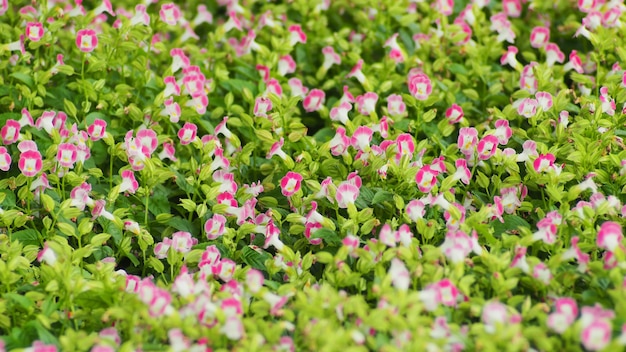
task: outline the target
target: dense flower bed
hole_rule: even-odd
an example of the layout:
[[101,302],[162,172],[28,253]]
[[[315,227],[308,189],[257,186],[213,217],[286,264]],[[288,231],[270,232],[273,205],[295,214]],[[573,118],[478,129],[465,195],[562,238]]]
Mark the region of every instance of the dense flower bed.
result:
[[160,1],[5,1],[0,2],[0,170],[0,350],[75,351],[191,350],[297,351],[621,350],[626,343],[626,253],[622,242],[626,200],[625,103],[626,99],[624,4],[615,0],[434,0],[296,0],[283,3],[247,0],[187,1],[177,4]]

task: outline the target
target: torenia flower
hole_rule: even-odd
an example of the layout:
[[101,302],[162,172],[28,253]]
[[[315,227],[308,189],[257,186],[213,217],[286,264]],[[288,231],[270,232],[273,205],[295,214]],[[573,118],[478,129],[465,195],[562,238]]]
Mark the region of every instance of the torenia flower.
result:
[[77,158],[77,152],[78,152],[77,148],[74,144],[68,143],[63,143],[58,146],[57,157],[57,161],[61,167],[65,167],[72,168]]
[[409,287],[411,282],[410,273],[403,262],[397,258],[393,258],[391,261],[391,265],[388,274],[391,276],[392,284],[395,288],[401,291],[407,291]]
[[437,178],[438,172],[432,169],[430,165],[426,165],[419,170],[416,175],[415,178],[419,191],[425,193],[429,193],[434,186],[437,182]]
[[11,163],[12,160],[10,155],[5,147],[0,147],[0,170],[4,171],[8,171],[10,169]]
[[123,192],[127,192],[133,194],[135,193],[138,188],[138,183],[135,178],[134,173],[132,170],[125,170],[121,172],[122,182],[120,185],[119,191],[123,193]]
[[43,165],[42,162],[42,157],[39,151],[35,150],[28,150],[21,153],[19,163],[18,161],[18,166],[21,172],[27,177],[32,177],[37,175],[41,170]]
[[460,150],[465,156],[469,156],[473,155],[474,151],[478,141],[477,136],[478,132],[475,128],[471,127],[464,127],[459,130],[459,135],[458,139],[457,144]]
[[289,197],[301,189],[301,182],[304,178],[300,174],[295,172],[289,171],[281,180],[280,184],[282,193],[284,196]]
[[170,25],[176,25],[181,17],[181,13],[179,7],[173,3],[162,4],[159,14],[162,21]]
[[325,94],[323,90],[317,89],[312,89],[307,96],[303,99],[303,105],[306,112],[310,112],[317,111],[323,106],[325,99]]
[[219,214],[215,214],[212,218],[206,221],[204,227],[206,233],[209,240],[214,240],[223,235],[225,230],[226,218]]
[[452,106],[447,109],[445,113],[446,119],[447,119],[449,124],[453,124],[458,123],[461,121],[464,116],[464,113],[462,107],[456,104],[452,104]]
[[430,79],[424,72],[418,72],[413,74],[409,74],[408,81],[408,85],[410,93],[418,100],[425,100],[429,97],[432,92],[432,84]]
[[360,192],[358,187],[351,183],[347,182],[342,182],[337,188],[336,194],[336,198],[337,202],[339,208],[344,208],[342,209],[348,208],[349,204],[353,204],[356,200]]
[[602,350],[610,343],[612,334],[612,327],[610,322],[605,319],[596,319],[585,327],[584,327],[581,333],[581,337],[582,343],[586,350],[593,351],[597,351]]
[[478,143],[477,148],[478,155],[480,160],[487,160],[492,157],[495,153],[499,142],[497,137],[493,135],[488,135],[482,138]]
[[3,144],[7,145],[12,144],[18,141],[19,136],[21,128],[21,124],[17,121],[12,119],[8,119],[5,124],[0,130],[0,134],[2,139]]
[[91,52],[97,47],[98,43],[98,39],[95,31],[91,29],[82,29],[77,32],[76,40],[76,44],[80,51],[85,52]]
[[40,262],[44,262],[49,265],[54,265],[57,261],[57,254],[49,247],[47,241],[44,245],[43,249],[39,252],[37,256],[37,260]]
[[549,42],[550,36],[550,32],[549,28],[545,27],[538,27],[533,28],[530,35],[530,43],[533,48],[541,48],[545,46]]
[[42,23],[38,22],[28,22],[26,25],[25,35],[32,41],[36,42],[40,40],[43,36],[44,34],[44,29]]
[[536,172],[540,173],[545,172],[554,167],[555,157],[553,154],[549,153],[547,154],[540,154],[537,158],[533,163],[533,167]]
[[107,122],[101,119],[95,119],[93,123],[92,124],[88,126],[87,131],[92,141],[97,141],[104,137],[106,133]]
[[622,227],[617,222],[607,221],[602,224],[598,234],[596,242],[598,247],[611,251],[613,251],[620,245],[623,238]]
[[195,140],[197,131],[197,127],[196,125],[192,123],[186,122],[183,127],[179,130],[178,135],[179,138],[182,145],[186,145],[189,144]]

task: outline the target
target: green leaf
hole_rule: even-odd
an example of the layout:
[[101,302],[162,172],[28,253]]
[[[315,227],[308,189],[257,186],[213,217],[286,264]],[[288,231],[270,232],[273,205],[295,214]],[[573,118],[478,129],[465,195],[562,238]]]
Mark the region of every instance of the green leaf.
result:
[[244,263],[256,269],[264,271],[266,270],[265,264],[264,264],[266,260],[273,258],[271,255],[264,251],[260,253],[253,249],[248,246],[243,248],[241,257]]
[[16,239],[24,245],[29,245],[40,246],[40,241],[39,239],[40,235],[38,231],[34,229],[26,229],[24,230],[17,231],[12,234],[12,239]]
[[179,231],[183,231],[193,233],[195,232],[193,225],[187,220],[180,217],[173,217],[166,222],[166,224],[174,228]]
[[380,190],[374,195],[374,196],[371,202],[373,204],[378,204],[386,201],[390,201],[393,200],[394,193],[388,191]]
[[341,244],[341,240],[336,232],[326,228],[320,228],[312,233],[311,235],[311,239],[315,239],[319,238],[321,239],[329,245],[332,246],[338,246]]
[[516,215],[503,215],[504,223],[497,221],[491,222],[494,230],[494,235],[498,236],[505,232],[519,229],[521,227],[530,228],[531,226],[527,221],[520,217]]

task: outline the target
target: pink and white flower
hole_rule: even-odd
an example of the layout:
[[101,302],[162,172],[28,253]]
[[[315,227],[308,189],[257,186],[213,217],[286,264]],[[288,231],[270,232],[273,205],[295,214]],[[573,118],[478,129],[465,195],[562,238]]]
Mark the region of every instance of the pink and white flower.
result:
[[488,160],[496,153],[499,141],[497,137],[493,135],[484,136],[478,143],[477,148],[478,156],[480,160]]
[[423,193],[429,193],[432,189],[437,183],[437,178],[438,172],[432,169],[430,165],[425,165],[418,171],[415,177],[415,180],[418,186],[418,189]]
[[554,167],[555,158],[554,154],[550,153],[546,154],[541,154],[535,159],[533,163],[533,167],[536,172],[541,173],[546,172]]
[[281,179],[280,184],[281,190],[283,195],[287,197],[291,196],[300,190],[303,177],[301,174],[294,172],[290,171]]
[[77,158],[77,149],[76,145],[69,143],[62,143],[58,146],[57,157],[57,161],[61,167],[65,167],[72,168]]
[[312,112],[317,111],[322,108],[325,100],[325,92],[319,89],[312,89],[307,96],[303,99],[303,105],[306,112]]
[[161,20],[169,25],[176,25],[179,21],[181,17],[181,13],[180,9],[176,4],[172,3],[162,4],[159,14]]
[[8,145],[12,144],[18,141],[20,133],[21,127],[20,123],[17,121],[12,119],[8,119],[5,124],[0,130],[0,134],[2,139],[3,144]]
[[546,27],[537,26],[532,29],[530,36],[530,43],[533,48],[542,48],[549,43],[550,35],[550,29]]
[[29,177],[33,177],[37,175],[41,170],[43,165],[42,158],[41,154],[36,150],[28,150],[20,153],[20,158],[18,162],[18,166],[20,170],[24,176]]
[[0,170],[4,171],[8,171],[10,169],[12,160],[10,155],[7,151],[7,150],[4,146],[0,146]]
[[393,286],[397,289],[401,291],[407,291],[411,284],[411,280],[410,273],[403,262],[397,258],[393,258],[391,261],[391,265],[389,269],[388,273],[391,278]]
[[213,217],[205,222],[204,229],[208,239],[210,240],[214,240],[218,238],[224,234],[225,230],[226,218],[222,215],[218,214],[214,214]]
[[76,40],[76,44],[80,51],[85,52],[91,52],[97,47],[98,43],[98,38],[95,30],[89,29],[82,29],[77,32]]
[[612,252],[620,245],[623,238],[622,226],[615,222],[611,221],[607,221],[602,224],[597,236],[596,243],[598,247]]
[[180,141],[181,145],[187,145],[194,141],[196,138],[197,131],[197,127],[196,125],[192,123],[186,122],[182,128],[178,131],[178,137]]
[[337,188],[336,195],[336,199],[338,207],[343,209],[348,208],[349,204],[354,204],[360,192],[358,187],[351,183],[347,182],[342,182]]
[[32,41],[36,42],[40,40],[43,36],[44,35],[44,31],[43,24],[39,22],[28,22],[26,25],[25,35]]
[[430,79],[424,72],[418,72],[413,74],[409,74],[408,81],[408,85],[410,93],[418,100],[425,100],[429,97],[432,92],[432,84]]

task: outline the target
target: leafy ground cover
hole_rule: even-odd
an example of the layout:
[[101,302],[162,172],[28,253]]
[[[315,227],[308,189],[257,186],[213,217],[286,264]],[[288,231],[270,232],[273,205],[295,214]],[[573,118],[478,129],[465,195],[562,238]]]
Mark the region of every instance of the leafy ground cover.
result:
[[0,1],[0,208],[0,350],[51,351],[221,351],[311,351],[620,350],[626,343],[626,256],[623,244],[626,174],[625,123],[626,76],[621,66],[626,59],[623,1],[585,0],[422,1],[298,0],[283,2],[221,0],[172,3],[161,1],[10,1]]

